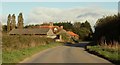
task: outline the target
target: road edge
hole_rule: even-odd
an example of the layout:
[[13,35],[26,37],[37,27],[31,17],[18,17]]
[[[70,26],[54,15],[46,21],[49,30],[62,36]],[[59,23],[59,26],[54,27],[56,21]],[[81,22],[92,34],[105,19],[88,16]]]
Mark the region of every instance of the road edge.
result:
[[49,48],[38,52],[34,54],[29,57],[28,57],[18,63],[24,63],[30,59],[37,56],[38,55],[45,52],[58,47],[62,47],[61,46],[57,46],[55,47]]

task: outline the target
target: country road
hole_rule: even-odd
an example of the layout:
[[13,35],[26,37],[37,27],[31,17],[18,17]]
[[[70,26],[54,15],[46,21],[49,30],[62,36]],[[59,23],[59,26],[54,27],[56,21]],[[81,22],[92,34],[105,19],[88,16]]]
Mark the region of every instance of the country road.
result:
[[87,53],[84,48],[84,46],[87,44],[85,43],[80,43],[75,45],[61,46],[45,50],[36,54],[31,57],[28,58],[21,62],[22,63],[110,63],[110,62],[106,60],[91,54]]

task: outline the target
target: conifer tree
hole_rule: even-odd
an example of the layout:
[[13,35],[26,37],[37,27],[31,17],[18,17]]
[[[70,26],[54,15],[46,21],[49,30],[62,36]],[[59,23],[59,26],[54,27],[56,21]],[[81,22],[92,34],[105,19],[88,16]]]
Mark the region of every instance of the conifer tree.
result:
[[8,15],[7,26],[7,32],[9,32],[11,28],[10,29],[11,24],[10,26],[11,20],[11,14]]
[[18,22],[17,26],[18,24],[18,29],[22,29],[23,27],[23,19],[24,21],[23,16],[21,12],[18,17]]
[[11,29],[15,29],[16,25],[15,17],[16,19],[15,14],[12,15],[11,25]]

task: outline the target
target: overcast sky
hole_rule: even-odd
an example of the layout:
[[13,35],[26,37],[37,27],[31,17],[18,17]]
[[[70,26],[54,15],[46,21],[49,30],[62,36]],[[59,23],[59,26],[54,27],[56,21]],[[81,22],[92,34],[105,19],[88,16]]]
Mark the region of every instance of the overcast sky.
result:
[[[77,22],[85,22],[83,21],[88,20],[89,23],[90,21],[91,26],[95,26],[94,25],[97,20],[98,19],[104,16],[112,15],[117,14],[118,8],[118,2],[3,2],[2,5],[2,14],[0,14],[0,18],[2,15],[2,23],[6,25],[7,19],[8,14],[15,14],[17,19],[18,15],[21,11],[22,12],[24,17],[24,23],[25,25],[32,24],[40,24],[44,22],[54,22],[71,21],[72,23]],[[17,20],[16,18],[16,22]]]

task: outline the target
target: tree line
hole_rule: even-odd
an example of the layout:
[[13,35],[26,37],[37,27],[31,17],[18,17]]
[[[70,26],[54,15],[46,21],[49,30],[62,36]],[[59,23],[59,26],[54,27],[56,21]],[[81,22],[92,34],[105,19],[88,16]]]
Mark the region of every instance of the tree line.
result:
[[86,20],[84,23],[78,22],[70,23],[72,22],[64,22],[54,23],[54,25],[61,26],[63,26],[65,30],[74,32],[75,33],[79,35],[79,39],[84,40],[88,40],[86,41],[92,40],[92,37],[93,31],[92,31],[90,23]]
[[102,45],[107,45],[112,46],[120,44],[120,14],[116,14],[118,15],[111,16],[107,16],[97,20],[95,27],[95,32],[93,36],[94,38],[94,40],[97,44]]

